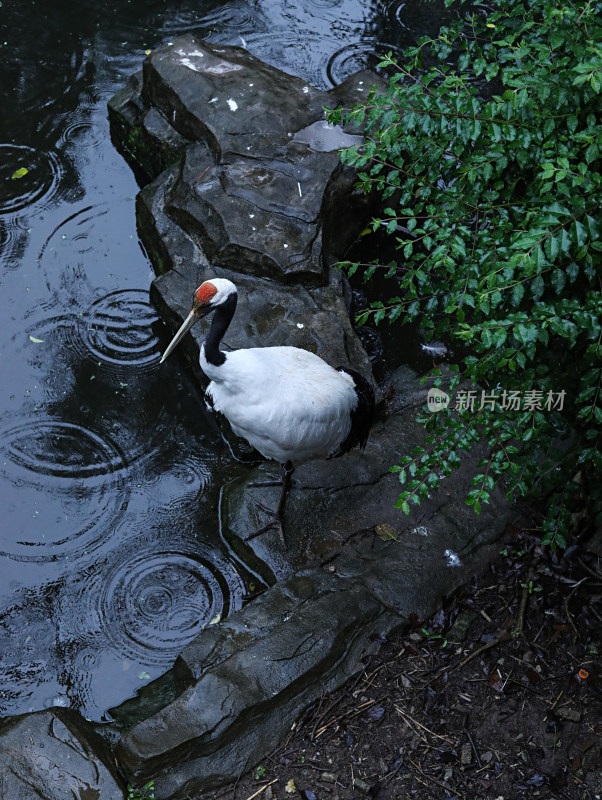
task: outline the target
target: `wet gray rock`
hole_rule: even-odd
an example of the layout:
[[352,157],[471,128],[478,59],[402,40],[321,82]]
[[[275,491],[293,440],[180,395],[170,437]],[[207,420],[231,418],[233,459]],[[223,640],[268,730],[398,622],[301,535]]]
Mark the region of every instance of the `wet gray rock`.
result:
[[[323,107],[354,102],[370,85],[367,72],[348,80],[334,92],[325,92],[260,61],[241,48],[211,44],[186,35],[148,55],[142,72],[111,100],[109,107],[113,139],[137,171],[152,179],[160,175],[163,210],[216,266],[278,281],[316,286],[326,284],[328,265],[340,257],[357,235],[359,225],[367,218],[373,200],[354,190],[355,172],[340,163],[338,149],[362,141],[356,132],[325,123]],[[176,171],[165,169],[177,161]]]
[[352,586],[327,573],[312,570],[282,582],[260,599],[196,641],[183,652],[175,667],[184,683],[192,682],[174,702],[152,717],[138,724],[121,741],[117,749],[120,761],[134,782],[141,784],[153,776],[158,797],[181,797],[213,787],[251,767],[282,738],[306,705],[323,693],[334,690],[361,667],[361,659],[378,646],[370,636],[392,626],[396,617],[357,584]]
[[0,800],[119,800],[123,800],[125,787],[118,778],[114,760],[106,744],[77,713],[68,709],[55,708],[51,710],[18,716],[0,723]]
[[[352,366],[370,378],[371,368],[366,354],[353,330],[349,317],[350,294],[347,280],[339,270],[332,268],[327,271],[327,284],[320,287],[307,287],[300,285],[284,285],[240,272],[244,264],[238,265],[239,271],[217,268],[211,265],[204,252],[167,214],[165,196],[177,179],[176,168],[172,169],[144,188],[137,197],[137,213],[145,234],[145,245],[159,275],[151,287],[151,300],[173,332],[189,312],[194,290],[209,277],[226,277],[235,282],[240,290],[236,314],[224,340],[225,349],[286,344],[309,350],[324,357],[333,366]],[[188,354],[196,367],[198,363],[199,349],[211,321],[202,320],[180,346]],[[204,375],[197,369],[197,377],[201,383],[207,383]]]

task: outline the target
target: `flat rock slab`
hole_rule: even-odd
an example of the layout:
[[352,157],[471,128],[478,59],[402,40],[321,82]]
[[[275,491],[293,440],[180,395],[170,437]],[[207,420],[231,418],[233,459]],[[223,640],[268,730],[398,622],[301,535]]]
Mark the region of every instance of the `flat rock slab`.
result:
[[118,781],[115,762],[106,744],[77,713],[68,709],[55,708],[46,711],[15,717],[0,723],[0,800],[100,800],[124,800],[124,786]]
[[327,283],[327,266],[340,256],[357,235],[360,223],[365,219],[374,200],[354,190],[355,172],[341,165],[338,149],[363,142],[358,133],[325,123],[323,106],[336,106],[341,102],[352,103],[379,78],[360,72],[329,93],[258,60],[242,48],[213,44],[185,35],[151,53],[144,62],[143,72],[111,100],[109,107],[114,139],[130,163],[153,179],[175,160],[179,167],[163,193],[165,211],[204,252],[215,266],[238,271],[242,262],[246,273],[290,283],[303,283],[314,286]]
[[310,572],[282,582],[240,614],[232,615],[221,628],[200,639],[183,654],[175,668],[185,682],[192,682],[173,703],[155,715],[135,726],[121,741],[117,749],[119,760],[138,785],[153,776],[158,797],[184,797],[227,781],[252,766],[281,739],[305,706],[316,698],[316,693],[332,691],[361,667],[361,658],[377,646],[368,637],[392,626],[394,616],[358,585],[348,586],[335,576]]

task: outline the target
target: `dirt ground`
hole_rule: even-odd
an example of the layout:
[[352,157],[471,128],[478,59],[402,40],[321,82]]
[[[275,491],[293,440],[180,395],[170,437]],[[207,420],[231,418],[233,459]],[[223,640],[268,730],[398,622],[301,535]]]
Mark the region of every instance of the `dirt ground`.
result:
[[412,627],[396,638],[383,639],[378,655],[367,660],[363,672],[336,693],[309,707],[281,745],[238,782],[206,796],[203,800],[283,800],[287,798],[307,800],[403,800],[416,797],[422,800],[512,800],[526,798],[565,800],[598,800],[602,795],[602,558],[575,543],[563,555],[540,549],[536,523],[526,522],[509,531],[488,571],[444,601],[442,609],[429,620],[412,619]]

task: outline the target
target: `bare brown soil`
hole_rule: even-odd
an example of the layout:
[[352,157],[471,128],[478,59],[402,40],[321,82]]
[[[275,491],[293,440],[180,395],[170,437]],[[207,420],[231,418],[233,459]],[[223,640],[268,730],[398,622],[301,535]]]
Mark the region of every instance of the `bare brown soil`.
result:
[[291,798],[306,800],[402,800],[415,797],[421,800],[517,800],[528,797],[543,800],[598,800],[602,795],[602,559],[579,545],[561,555],[540,549],[537,530],[515,530],[488,571],[445,600],[442,609],[427,621],[413,620],[413,627],[396,638],[383,639],[379,654],[366,662],[363,672],[337,692],[307,709],[286,740],[250,772],[233,785],[206,796],[204,800],[269,800]]

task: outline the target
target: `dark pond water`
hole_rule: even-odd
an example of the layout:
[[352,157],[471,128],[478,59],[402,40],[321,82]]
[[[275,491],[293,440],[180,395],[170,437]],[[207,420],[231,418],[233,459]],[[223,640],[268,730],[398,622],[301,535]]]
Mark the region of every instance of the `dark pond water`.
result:
[[217,507],[220,486],[245,468],[235,463],[176,358],[158,369],[158,357],[166,338],[147,299],[153,271],[137,239],[134,208],[137,187],[130,170],[110,143],[105,103],[141,65],[145,52],[186,31],[217,42],[245,45],[252,53],[322,87],[331,87],[359,68],[377,63],[379,51],[397,50],[440,25],[440,8],[428,4],[347,0],[184,2],[149,0],[80,2],[1,0],[0,5],[0,371],[0,715],[13,714],[59,704],[75,707],[92,720],[106,719],[106,711],[171,666],[178,651],[202,629],[240,606],[256,578],[229,550],[219,533]]

